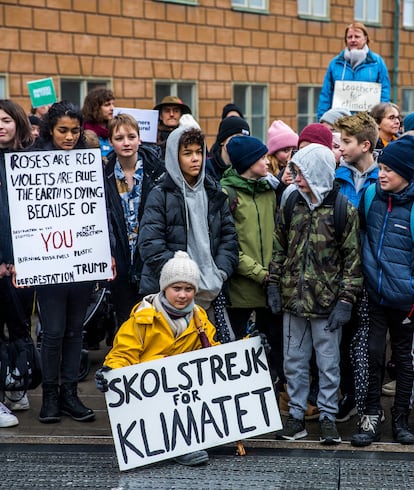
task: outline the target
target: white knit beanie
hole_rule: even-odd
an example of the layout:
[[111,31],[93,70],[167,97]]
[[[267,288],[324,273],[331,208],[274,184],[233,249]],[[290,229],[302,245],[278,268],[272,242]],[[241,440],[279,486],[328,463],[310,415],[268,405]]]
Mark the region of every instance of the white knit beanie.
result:
[[161,271],[159,283],[160,285],[160,290],[163,291],[169,286],[175,283],[182,282],[188,283],[194,286],[196,292],[198,291],[200,278],[200,272],[197,265],[189,256],[185,251],[176,251],[174,257],[166,262]]

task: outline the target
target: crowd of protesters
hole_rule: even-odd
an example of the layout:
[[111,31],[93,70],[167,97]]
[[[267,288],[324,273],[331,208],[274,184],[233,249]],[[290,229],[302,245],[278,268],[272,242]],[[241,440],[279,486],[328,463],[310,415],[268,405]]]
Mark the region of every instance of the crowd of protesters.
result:
[[[291,440],[307,437],[306,420],[317,417],[320,422],[320,443],[337,444],[342,440],[336,425],[358,413],[358,429],[351,442],[355,447],[366,446],[381,439],[381,424],[386,415],[380,402],[386,367],[387,337],[389,333],[395,390],[391,416],[394,441],[414,445],[414,434],[408,425],[413,393],[414,272],[414,142],[412,113],[404,121],[397,105],[385,100],[367,112],[352,113],[344,109],[331,108],[331,94],[327,84],[342,62],[356,68],[375,61],[382,70],[381,60],[368,50],[368,34],[357,24],[346,31],[347,49],[332,62],[325,79],[319,122],[308,125],[298,134],[281,119],[271,122],[266,143],[250,135],[250,127],[239,107],[233,103],[225,105],[214,145],[208,151],[204,133],[191,114],[191,108],[175,96],[167,96],[155,107],[159,112],[159,136],[156,144],[142,143],[137,120],[126,114],[113,115],[115,98],[111,90],[96,88],[87,95],[82,111],[65,101],[55,103],[42,113],[26,115],[20,105],[8,100],[0,100],[0,320],[9,337],[27,335],[34,302],[42,321],[43,400],[39,418],[41,423],[58,423],[64,414],[80,422],[93,420],[94,412],[83,404],[77,394],[77,378],[82,346],[82,324],[92,289],[90,282],[37,287],[35,301],[32,289],[13,288],[14,267],[5,172],[5,152],[100,147],[102,156],[114,274],[109,287],[118,322],[113,348],[97,374],[97,386],[104,391],[106,370],[133,363],[125,336],[134,326],[129,313],[135,311],[135,320],[148,309],[161,312],[167,320],[161,324],[173,343],[195,329],[193,315],[198,313],[208,327],[208,343],[228,342],[245,337],[254,328],[267,337],[269,364],[281,413],[287,416],[280,438]],[[19,424],[13,411],[30,409],[28,394],[0,392],[0,428]],[[205,455],[183,458],[189,466],[205,461]],[[180,351],[200,348],[198,337]],[[356,41],[362,57],[355,59],[353,45]]]

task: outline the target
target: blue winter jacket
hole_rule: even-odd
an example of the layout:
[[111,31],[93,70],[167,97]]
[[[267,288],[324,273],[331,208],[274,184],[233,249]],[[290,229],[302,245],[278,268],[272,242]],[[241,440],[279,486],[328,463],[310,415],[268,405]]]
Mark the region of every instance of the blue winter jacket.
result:
[[381,92],[381,102],[390,102],[390,82],[387,68],[384,61],[381,56],[369,50],[365,61],[358,66],[353,70],[349,62],[346,61],[344,55],[345,49],[340,54],[333,58],[329,64],[324,79],[319,99],[317,114],[318,121],[325,112],[331,108],[332,104],[335,81],[339,80],[381,83],[382,87]]
[[365,182],[359,191],[360,192],[356,192],[355,186],[351,170],[346,167],[339,166],[336,171],[335,176],[336,181],[340,184],[340,190],[341,194],[345,195],[352,204],[356,207],[358,207],[361,197],[365,191],[368,186],[376,181],[378,177],[379,169],[378,167],[372,169],[367,175]]
[[365,194],[361,200],[359,208],[362,232],[362,260],[365,283],[369,296],[375,303],[409,312],[414,302],[414,248],[410,225],[411,208],[414,203],[414,186],[413,182],[401,192],[396,194],[382,191],[377,181],[376,188],[376,194],[365,217]]

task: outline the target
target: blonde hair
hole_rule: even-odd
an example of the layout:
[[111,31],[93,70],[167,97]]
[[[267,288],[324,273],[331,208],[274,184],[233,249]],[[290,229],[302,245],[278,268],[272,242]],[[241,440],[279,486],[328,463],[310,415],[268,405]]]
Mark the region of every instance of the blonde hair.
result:
[[366,44],[369,45],[370,40],[368,32],[366,27],[363,23],[359,22],[355,22],[348,25],[345,30],[344,41],[345,39],[345,44],[347,44],[347,36],[349,29],[356,29],[361,30],[364,34],[366,38]]

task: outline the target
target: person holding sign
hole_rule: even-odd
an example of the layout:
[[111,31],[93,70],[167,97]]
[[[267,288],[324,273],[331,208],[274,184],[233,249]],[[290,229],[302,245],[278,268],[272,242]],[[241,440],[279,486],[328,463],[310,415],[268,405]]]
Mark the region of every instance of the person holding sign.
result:
[[317,112],[317,117],[319,121],[324,113],[332,108],[332,103],[334,95],[335,81],[370,82],[381,84],[380,102],[386,102],[390,101],[390,82],[387,67],[382,57],[369,49],[369,44],[370,40],[366,26],[358,21],[347,26],[345,32],[345,49],[330,62],[324,78],[323,85],[320,94]]
[[116,241],[115,252],[115,258],[117,266],[117,277],[111,284],[112,301],[115,307],[118,321],[120,325],[128,318],[132,307],[137,302],[140,275],[142,265],[136,245],[140,222],[147,197],[150,191],[162,177],[165,173],[165,168],[157,147],[141,143],[139,127],[135,118],[128,114],[121,114],[115,116],[109,123],[109,138],[114,150],[110,155],[105,166],[106,188],[108,205],[111,212],[112,225]]
[[[92,284],[88,281],[39,286],[37,290],[38,302],[43,332],[42,336],[41,351],[43,374],[42,390],[43,394],[42,405],[39,416],[39,421],[43,423],[52,423],[59,422],[62,414],[69,415],[72,419],[82,422],[93,420],[95,416],[94,412],[82,403],[77,394],[77,388],[82,345],[83,323],[92,291]],[[64,101],[53,104],[42,121],[40,136],[34,147],[40,150],[70,150],[86,147],[83,135],[81,112],[69,102]]]
[[[13,340],[30,334],[30,317],[33,301],[33,292],[29,290],[15,289],[12,284],[12,277],[14,260],[12,246],[12,240],[9,215],[10,215],[6,176],[5,153],[11,151],[22,150],[31,145],[33,141],[28,117],[21,106],[10,100],[0,100],[0,231],[0,320],[1,330],[0,335],[4,337],[3,326],[7,326],[9,338]],[[6,398],[4,393],[0,392],[0,401],[4,401],[13,410],[29,409],[29,402],[27,397],[24,393],[14,392],[12,398],[10,393]],[[0,428],[18,425],[18,419],[4,405],[0,403]],[[14,398],[18,399],[15,403]]]
[[[105,377],[105,371],[162,358],[219,344],[215,339],[216,329],[208,319],[206,312],[194,302],[195,296],[199,289],[200,279],[200,271],[197,265],[186,252],[177,251],[171,259],[166,262],[161,271],[159,282],[160,293],[145,296],[141,302],[135,305],[128,320],[124,323],[115,336],[113,347],[105,358],[103,367],[96,372],[96,383],[99,390],[104,392],[108,390],[108,383]],[[208,455],[205,450],[193,452],[176,458],[176,462],[189,466],[194,466],[208,462]]]

